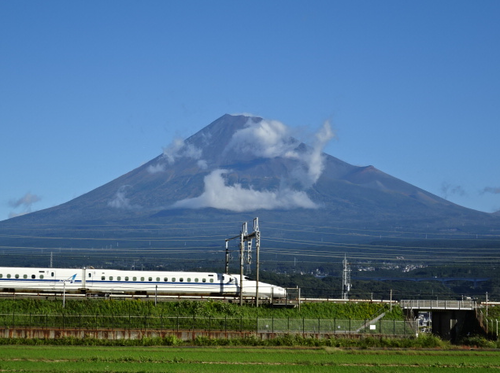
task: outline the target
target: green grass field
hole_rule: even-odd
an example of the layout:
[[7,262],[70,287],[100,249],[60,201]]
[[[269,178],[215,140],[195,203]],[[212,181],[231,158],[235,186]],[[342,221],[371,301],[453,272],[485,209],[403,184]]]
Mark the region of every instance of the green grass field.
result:
[[7,345],[0,348],[0,372],[199,372],[322,372],[468,372],[473,370],[478,373],[495,370],[500,372],[500,350],[484,350],[456,349],[452,350],[424,349],[407,350],[401,349],[346,349],[324,348],[253,348],[161,347],[86,347],[64,346],[11,346]]

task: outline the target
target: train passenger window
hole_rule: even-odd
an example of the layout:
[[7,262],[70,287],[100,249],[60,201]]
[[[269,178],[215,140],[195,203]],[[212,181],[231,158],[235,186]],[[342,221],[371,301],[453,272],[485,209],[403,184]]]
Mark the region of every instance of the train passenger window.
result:
[[144,281],[144,277],[142,277],[141,276],[140,281]]
[[149,276],[148,281],[153,281],[152,277],[150,277]]
[[0,274],[0,278],[3,278],[3,274]]
[[117,281],[121,281],[121,276],[118,276],[117,279]]
[[33,274],[31,277],[33,279],[37,278],[35,277],[37,276]]
[[168,278],[166,276],[164,279],[164,282],[168,282]]
[[25,273],[23,276],[24,279],[27,279],[27,275]]
[[179,281],[182,282],[185,280],[182,278],[181,277]]
[[113,280],[113,276],[109,276],[109,280],[112,281]]
[[127,275],[125,278],[125,281],[129,281],[129,277]]
[[156,280],[158,282],[160,282],[160,277],[157,277]]
[[176,280],[175,276],[173,279],[172,277],[172,282],[175,282]]
[[137,277],[134,276],[133,279],[133,281],[137,281]]
[[203,283],[206,283],[206,279],[204,277],[202,280]]
[[105,276],[102,276],[101,279],[103,282],[105,280]]
[[195,281],[196,283],[200,281],[199,280],[198,278],[195,278]]
[[16,274],[15,277],[17,280],[19,278],[19,274]]
[[51,272],[51,277],[55,277],[55,272]]
[[89,272],[88,277],[91,278],[92,276],[91,272],[90,274]]
[[210,282],[213,283],[214,281],[213,277],[212,279],[211,277]]
[[191,278],[187,278],[187,282],[191,282]]
[[42,273],[40,276],[40,279],[44,279],[44,275]]
[[11,277],[11,275],[9,274],[7,274],[7,278],[10,279]]

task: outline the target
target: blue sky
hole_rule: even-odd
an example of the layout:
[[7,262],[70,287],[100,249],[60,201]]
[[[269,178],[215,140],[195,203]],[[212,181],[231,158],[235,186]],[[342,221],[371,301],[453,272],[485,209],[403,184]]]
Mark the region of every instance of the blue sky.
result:
[[500,46],[500,1],[490,1],[180,1],[6,1],[0,3],[0,218],[54,206],[83,194],[147,162],[178,137],[186,138],[226,113],[248,113],[279,121],[304,133],[305,139],[329,119],[337,136],[324,150],[348,163],[363,166],[372,165],[385,172],[463,206],[489,212],[500,210]]

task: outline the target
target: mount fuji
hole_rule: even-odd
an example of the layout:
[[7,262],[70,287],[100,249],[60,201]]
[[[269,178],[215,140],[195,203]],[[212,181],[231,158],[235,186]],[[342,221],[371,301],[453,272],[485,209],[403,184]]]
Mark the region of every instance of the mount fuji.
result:
[[154,242],[171,247],[184,245],[188,240],[193,245],[217,246],[224,238],[238,233],[241,223],[259,216],[264,237],[277,245],[306,246],[321,246],[322,242],[351,242],[381,235],[421,237],[425,234],[439,235],[460,234],[488,234],[499,227],[500,216],[464,208],[385,173],[372,166],[360,167],[349,164],[323,152],[323,147],[334,136],[327,122],[308,145],[298,141],[282,123],[247,115],[224,115],[187,139],[174,141],[159,156],[110,182],[64,204],[0,222],[0,233],[6,246],[55,247],[63,243],[85,248],[104,246],[116,240],[140,249]]

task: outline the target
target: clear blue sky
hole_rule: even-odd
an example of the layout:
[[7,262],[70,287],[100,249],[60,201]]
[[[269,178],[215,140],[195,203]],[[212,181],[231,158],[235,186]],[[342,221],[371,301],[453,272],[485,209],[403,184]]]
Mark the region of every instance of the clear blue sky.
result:
[[44,1],[2,0],[0,6],[0,217],[56,206],[89,191],[129,171],[156,156],[177,137],[187,138],[225,113],[249,113],[280,121],[288,126],[314,132],[329,118],[337,134],[324,151],[354,165],[372,165],[387,173],[464,206],[488,212],[500,209],[500,0],[489,1],[235,1]]

